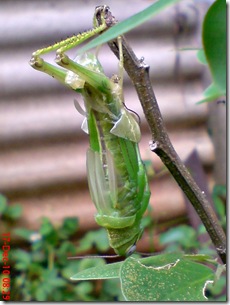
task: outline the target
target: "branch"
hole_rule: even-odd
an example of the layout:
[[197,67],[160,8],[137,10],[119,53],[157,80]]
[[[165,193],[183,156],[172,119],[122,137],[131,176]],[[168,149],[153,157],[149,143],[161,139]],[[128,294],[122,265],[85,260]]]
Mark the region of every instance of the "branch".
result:
[[[163,120],[152,86],[149,75],[149,66],[144,63],[143,60],[138,59],[128,44],[124,37],[122,37],[122,44],[124,60],[124,67],[134,85],[141,103],[148,124],[152,135],[152,140],[149,148],[159,156],[174,178],[192,204],[204,225],[218,253],[224,264],[226,263],[226,237],[224,231],[220,225],[216,215],[205,195],[200,189],[179,157],[172,144],[167,133]],[[113,53],[119,58],[119,50],[117,40],[111,40],[108,44]],[[106,21],[108,27],[115,25],[116,21],[109,11]]]

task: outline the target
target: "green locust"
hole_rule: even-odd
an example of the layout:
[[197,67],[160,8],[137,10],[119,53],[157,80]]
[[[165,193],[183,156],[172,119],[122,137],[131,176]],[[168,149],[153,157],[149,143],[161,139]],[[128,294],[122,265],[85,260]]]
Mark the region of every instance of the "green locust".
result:
[[[123,101],[122,88],[122,77],[114,77],[110,79],[104,74],[102,66],[94,54],[86,53],[78,56],[72,61],[65,52],[80,44],[84,41],[98,34],[106,29],[105,16],[110,8],[106,6],[96,7],[93,29],[64,40],[46,48],[34,52],[30,61],[32,67],[50,75],[83,96],[85,109],[84,111],[77,102],[75,107],[86,117],[81,127],[89,136],[89,148],[87,152],[87,171],[89,188],[92,200],[96,206],[97,212],[95,219],[98,224],[107,229],[110,245],[118,255],[125,256],[131,254],[136,248],[136,243],[140,238],[143,232],[141,224],[142,217],[148,206],[150,193],[146,172],[140,156],[138,145],[141,136],[139,125],[133,112],[128,111]],[[41,56],[56,49],[56,62],[61,68],[45,61]],[[102,17],[103,22],[99,25],[97,17],[99,13]],[[120,61],[122,66],[122,48],[120,48]]]

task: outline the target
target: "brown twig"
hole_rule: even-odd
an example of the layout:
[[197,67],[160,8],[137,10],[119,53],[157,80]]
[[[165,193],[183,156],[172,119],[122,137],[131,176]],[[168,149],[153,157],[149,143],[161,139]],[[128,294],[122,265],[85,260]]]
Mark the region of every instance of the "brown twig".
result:
[[[204,192],[202,192],[177,154],[168,136],[163,120],[152,86],[149,75],[149,66],[144,63],[143,60],[138,59],[128,44],[124,37],[122,37],[122,42],[124,61],[124,67],[134,85],[141,103],[148,124],[152,135],[152,140],[150,144],[150,149],[159,156],[185,194],[192,204],[204,225],[218,253],[224,264],[226,263],[226,237],[224,231],[220,225],[216,215],[206,197]],[[119,58],[119,50],[117,40],[111,40],[108,44],[113,53]],[[107,12],[106,20],[108,27],[113,26],[116,22],[110,11]]]

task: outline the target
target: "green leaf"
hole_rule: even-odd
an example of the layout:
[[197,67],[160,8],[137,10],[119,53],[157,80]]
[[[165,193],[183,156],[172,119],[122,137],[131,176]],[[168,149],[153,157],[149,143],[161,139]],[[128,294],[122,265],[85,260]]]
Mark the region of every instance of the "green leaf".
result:
[[93,258],[89,257],[91,258],[85,258],[80,261],[79,269],[80,271],[83,270],[90,268],[97,267],[95,266],[103,265],[105,264],[105,260],[103,258],[99,257],[91,257]]
[[58,243],[59,239],[58,235],[58,231],[56,230],[51,222],[48,218],[44,217],[42,220],[42,222],[41,226],[39,230],[39,232],[42,236],[42,237],[49,245],[50,246],[56,246]]
[[203,94],[205,98],[195,104],[201,104],[205,102],[210,102],[215,100],[225,95],[226,93],[222,91],[220,91],[219,87],[214,83],[212,83],[203,93]]
[[227,194],[226,190],[226,186],[224,185],[215,185],[213,189],[213,191],[212,196],[214,197],[218,196],[217,197],[219,196],[227,198],[226,197],[226,192]]
[[18,236],[26,240],[31,242],[31,237],[33,234],[38,234],[39,237],[40,233],[39,235],[38,233],[33,231],[34,230],[30,230],[25,228],[18,228],[14,230],[14,233]]
[[30,253],[27,252],[23,250],[21,250],[17,249],[19,250],[14,250],[13,255],[14,260],[16,261],[15,268],[17,270],[24,271],[28,269],[30,267],[31,263],[31,257]]
[[125,300],[122,294],[120,286],[120,282],[119,279],[110,279],[106,281],[103,281],[103,286],[104,290],[107,294],[111,296],[117,301],[121,302],[125,301]]
[[201,49],[197,51],[197,58],[199,61],[201,63],[205,65],[207,65],[207,60],[205,56],[204,49]]
[[35,285],[37,285],[38,281],[42,276],[45,266],[44,268],[41,264],[33,262],[29,265],[29,268],[28,273],[30,277],[32,277],[36,278],[36,281],[32,282],[34,283],[30,283],[34,286]]
[[[53,294],[56,294],[57,289],[61,289],[61,288],[66,286],[67,282],[59,276],[58,272],[59,271],[55,268],[50,270],[48,269],[42,269],[41,272],[39,279],[39,282],[37,282],[35,293],[35,296],[38,301],[46,301],[50,299],[54,300],[53,299]],[[39,291],[39,293],[36,292]]]
[[0,195],[0,214],[3,214],[5,212],[7,205],[7,201],[6,197],[1,194]]
[[207,232],[207,231],[204,225],[202,224],[198,226],[197,230],[198,236],[202,234],[208,233]]
[[215,185],[213,189],[213,191],[212,196],[215,208],[219,217],[221,221],[222,226],[226,227],[226,190],[226,186],[224,185]]
[[42,279],[45,285],[47,285],[48,282],[49,288],[50,286],[49,291],[51,291],[51,286],[53,290],[53,288],[57,288],[64,287],[66,284],[66,280],[60,277],[58,273],[58,271],[55,267],[55,269],[49,270],[43,270]]
[[163,265],[156,267],[145,266],[141,261],[130,257],[122,264],[120,272],[121,284],[121,288],[124,296],[127,301],[203,301],[207,300],[203,294],[207,281],[211,281],[214,279],[212,270],[205,266],[183,259],[177,259],[172,263]]
[[91,296],[88,295],[93,292],[93,287],[92,283],[88,282],[83,282],[79,284],[74,288],[76,289],[74,289],[76,293],[82,300],[86,302],[89,301],[95,301],[95,299]]
[[36,301],[43,302],[47,300],[47,294],[43,287],[37,287],[36,291],[35,292],[35,297]]
[[[45,241],[43,240],[45,239],[37,239],[37,241],[32,243],[31,248],[31,249],[33,252],[40,251],[43,253],[43,252],[46,247],[47,246]],[[35,233],[35,234],[39,234],[41,236],[39,233]]]
[[5,211],[6,216],[11,219],[14,220],[18,219],[21,215],[22,211],[22,206],[19,204],[15,204],[11,206],[7,206],[6,210]]
[[110,247],[107,233],[105,229],[103,228],[96,231],[90,232],[92,233],[92,237],[90,238],[94,238],[94,244],[97,250],[100,251],[104,252],[108,250]]
[[215,265],[218,265],[218,262],[217,264],[216,259],[213,259],[212,256],[205,254],[186,254],[185,253],[184,258],[187,259],[198,262],[207,262],[211,263]]
[[58,257],[58,258],[63,260],[63,258],[65,262],[67,257],[67,256],[72,255],[74,255],[76,252],[76,248],[74,244],[72,242],[68,241],[64,241],[60,244],[62,245],[57,249],[56,254]]
[[137,259],[133,257],[127,258],[125,261],[106,265],[102,265],[79,272],[70,279],[74,280],[105,279],[120,278],[123,294],[126,300],[131,301],[205,301],[206,299],[203,294],[207,283],[215,278],[212,270],[205,266],[195,262],[192,260],[203,261],[209,261],[210,257],[206,255],[195,255],[183,258],[183,253],[169,253],[164,255],[152,256],[147,258]]
[[42,223],[39,231],[41,235],[46,236],[50,234],[54,231],[54,228],[52,224],[48,218],[44,217],[42,220]]
[[157,14],[168,6],[176,3],[180,1],[181,0],[159,0],[157,1],[156,1],[151,5],[145,9],[136,14],[121,22],[112,27],[101,35],[94,39],[85,46],[80,49],[78,53],[82,53],[88,51],[88,50],[105,43],[112,39],[113,39],[123,34],[140,25],[151,18],[155,15]]
[[86,251],[92,248],[92,247],[96,247],[97,250],[100,251],[104,252],[108,250],[110,247],[106,231],[104,228],[103,228],[96,231],[91,231],[86,234],[81,240],[79,245],[77,249],[78,254],[79,253],[83,251]]
[[226,93],[226,40],[226,5],[226,1],[221,0],[217,0],[212,4],[207,13],[204,19],[203,26],[203,31],[202,36],[203,40],[203,44],[206,58],[210,68],[214,83],[214,84],[224,96]]
[[63,223],[60,229],[59,228],[59,232],[62,238],[64,238],[68,237],[76,232],[78,228],[78,219],[75,217],[66,217],[63,221]]
[[221,293],[226,285],[226,275],[222,276],[218,279],[213,286],[209,287],[210,292],[214,295],[216,295],[221,294]]
[[117,262],[119,263],[108,264],[106,265],[101,263],[97,266],[92,268],[86,269],[79,272],[71,277],[71,280],[80,280],[105,279],[118,278],[119,276],[119,271],[121,266],[123,262]]
[[67,265],[60,271],[62,276],[63,276],[63,278],[69,279],[72,275],[74,273],[79,271],[79,267],[80,261],[78,260],[74,260],[76,261],[69,261]]
[[215,207],[216,211],[220,218],[221,216],[221,218],[225,217],[226,213],[226,209],[224,204],[223,203],[222,199],[218,197],[215,197],[214,200]]
[[197,242],[196,233],[194,229],[192,227],[184,225],[183,225],[170,229],[166,232],[161,234],[160,237],[160,241],[163,245],[176,242],[180,245],[186,248],[190,248],[194,246],[197,246]]

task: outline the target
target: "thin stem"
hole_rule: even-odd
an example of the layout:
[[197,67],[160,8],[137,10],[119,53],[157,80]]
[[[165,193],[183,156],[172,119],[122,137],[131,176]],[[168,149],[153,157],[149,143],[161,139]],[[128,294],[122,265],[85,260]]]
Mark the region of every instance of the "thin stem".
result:
[[[148,124],[152,135],[152,142],[149,148],[159,156],[174,178],[192,204],[204,225],[218,253],[224,264],[226,263],[226,237],[224,231],[220,225],[216,215],[205,195],[200,189],[179,157],[172,144],[167,133],[163,120],[152,86],[149,75],[149,66],[144,63],[143,60],[138,59],[128,44],[124,37],[122,37],[122,43],[124,62],[124,67],[134,85],[141,103]],[[110,48],[119,59],[119,48],[116,40],[112,40],[108,44]],[[109,21],[107,26],[112,26],[116,22],[113,16]]]
[[53,269],[54,265],[54,248],[53,250],[52,246],[48,246],[48,269],[51,270]]

